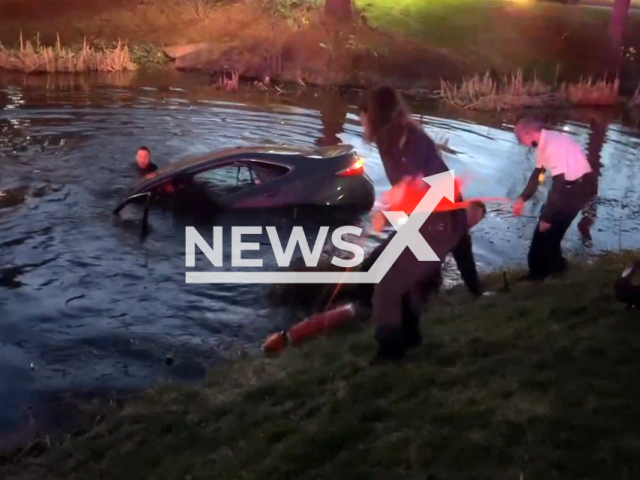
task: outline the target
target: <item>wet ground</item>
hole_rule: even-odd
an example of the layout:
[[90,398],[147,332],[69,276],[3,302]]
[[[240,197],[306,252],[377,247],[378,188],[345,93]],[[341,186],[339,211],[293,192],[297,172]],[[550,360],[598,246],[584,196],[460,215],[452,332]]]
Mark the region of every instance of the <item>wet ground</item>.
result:
[[[150,216],[152,232],[143,244],[139,239],[139,222],[133,215],[117,221],[110,213],[122,192],[138,177],[132,161],[138,145],[149,146],[158,165],[226,146],[274,143],[323,145],[341,142],[354,144],[365,158],[367,171],[381,191],[388,187],[375,149],[363,144],[351,95],[286,92],[280,95],[258,93],[226,95],[202,85],[202,79],[123,77],[94,79],[0,76],[0,432],[14,429],[26,406],[39,407],[62,393],[134,389],[164,378],[198,379],[207,367],[240,350],[256,351],[264,337],[291,319],[291,312],[270,309],[264,298],[265,285],[185,285],[184,220],[157,209]],[[570,231],[565,242],[567,250],[582,255],[639,244],[640,210],[637,154],[640,140],[632,121],[621,121],[615,113],[595,111],[558,114],[558,128],[576,136],[589,151],[594,166],[601,171],[598,199]],[[462,112],[448,112],[424,103],[413,106],[434,138],[448,137],[450,149],[444,159],[469,181],[467,196],[516,197],[526,181],[535,159],[531,152],[515,144],[508,120],[497,115],[460,118]],[[488,219],[473,232],[477,259],[482,270],[523,263],[535,218],[513,218],[506,207],[491,204]],[[234,214],[216,221],[238,225],[257,221]],[[526,215],[535,215],[541,200],[529,204]],[[266,241],[262,246],[268,265],[271,258]],[[176,358],[172,366],[165,365],[167,354]]]

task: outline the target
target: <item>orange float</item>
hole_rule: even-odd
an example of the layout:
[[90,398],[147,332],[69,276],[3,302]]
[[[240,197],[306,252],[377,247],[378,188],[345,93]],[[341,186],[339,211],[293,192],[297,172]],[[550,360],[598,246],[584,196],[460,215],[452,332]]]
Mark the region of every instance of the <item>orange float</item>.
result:
[[297,345],[307,339],[319,336],[320,335],[347,323],[355,317],[355,308],[353,304],[348,304],[313,316],[293,326],[288,333],[288,338],[292,345]]
[[265,353],[276,353],[284,349],[288,344],[288,338],[286,332],[282,331],[269,335],[263,344],[262,348]]
[[280,332],[270,335],[263,344],[262,348],[265,353],[277,353],[285,348],[289,345],[296,346],[306,340],[322,335],[333,329],[346,324],[354,318],[356,313],[354,304],[347,304],[319,314],[314,315],[293,326],[288,332]]

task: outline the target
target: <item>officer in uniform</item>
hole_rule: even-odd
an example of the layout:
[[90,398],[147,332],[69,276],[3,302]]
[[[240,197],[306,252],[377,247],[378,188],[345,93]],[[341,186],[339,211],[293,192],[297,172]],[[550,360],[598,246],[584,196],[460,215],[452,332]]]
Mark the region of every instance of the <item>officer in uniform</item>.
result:
[[522,215],[523,204],[534,195],[545,173],[549,172],[552,178],[552,185],[545,205],[542,211],[532,239],[528,255],[529,272],[520,280],[531,281],[540,281],[553,274],[564,272],[567,268],[567,263],[562,254],[561,243],[567,230],[578,215],[585,207],[591,196],[591,181],[592,169],[581,147],[568,135],[554,131],[544,129],[542,123],[530,118],[525,118],[516,123],[515,134],[520,144],[537,149],[536,164],[527,184],[515,204],[513,211],[516,216]]

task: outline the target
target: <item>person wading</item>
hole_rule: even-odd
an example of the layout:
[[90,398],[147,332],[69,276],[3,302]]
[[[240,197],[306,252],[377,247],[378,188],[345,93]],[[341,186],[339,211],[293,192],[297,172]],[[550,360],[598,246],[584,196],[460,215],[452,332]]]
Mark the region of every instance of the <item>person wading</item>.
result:
[[577,216],[585,207],[592,195],[592,169],[581,147],[570,136],[543,128],[543,124],[535,119],[523,118],[516,125],[515,134],[519,143],[529,147],[537,148],[536,164],[527,184],[514,205],[513,213],[518,216],[522,214],[523,206],[537,191],[540,180],[545,173],[549,172],[552,178],[552,185],[545,205],[540,215],[531,243],[528,255],[529,273],[520,279],[526,281],[541,281],[551,275],[563,272],[567,269],[567,264],[562,254],[561,243],[568,229]]
[[140,172],[143,174],[147,174],[158,171],[158,166],[151,161],[151,156],[149,148],[145,146],[140,146],[136,153],[136,163]]
[[[419,331],[421,284],[427,283],[440,268],[444,259],[448,253],[452,252],[468,289],[478,296],[482,292],[473,256],[466,211],[462,209],[432,213],[419,230],[441,261],[420,262],[407,246],[379,284],[374,285],[371,298],[378,345],[378,359],[399,359],[404,356],[406,349],[420,345],[422,341]],[[376,144],[388,179],[393,187],[407,177],[418,179],[450,171],[438,153],[435,142],[426,134],[421,125],[412,119],[410,111],[397,91],[386,85],[369,90],[359,108],[360,119],[363,126],[365,139]],[[393,233],[363,262],[362,271],[368,271],[391,240]]]

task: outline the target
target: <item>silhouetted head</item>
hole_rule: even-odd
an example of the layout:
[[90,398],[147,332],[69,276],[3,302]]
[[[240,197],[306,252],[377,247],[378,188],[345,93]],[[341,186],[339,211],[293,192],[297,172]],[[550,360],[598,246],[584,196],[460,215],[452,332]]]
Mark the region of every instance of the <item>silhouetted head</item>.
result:
[[148,168],[151,162],[149,149],[145,146],[141,146],[137,151],[136,156],[136,161],[140,169],[144,170]]
[[387,86],[379,86],[371,89],[366,93],[359,106],[359,110],[360,120],[364,130],[365,139],[370,142],[375,142],[380,149],[381,143],[386,143],[388,132],[392,127],[403,124],[410,119],[410,110],[402,98],[399,92],[391,87]]
[[514,132],[519,143],[529,147],[535,148],[539,145],[540,137],[544,124],[540,121],[530,117],[524,117],[518,121],[515,127]]
[[466,210],[467,214],[467,224],[469,229],[471,229],[479,223],[485,217],[486,213],[486,207],[484,203],[479,201],[472,201]]

